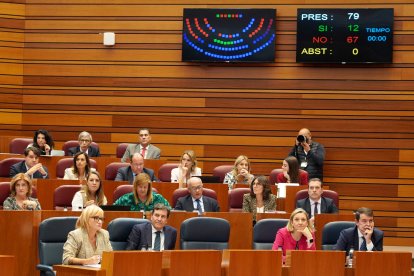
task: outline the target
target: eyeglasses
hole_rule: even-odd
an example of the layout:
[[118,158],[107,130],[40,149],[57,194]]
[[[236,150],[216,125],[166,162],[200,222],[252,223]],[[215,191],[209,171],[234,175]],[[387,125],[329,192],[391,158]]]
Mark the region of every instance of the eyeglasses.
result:
[[86,139],[82,139],[78,141],[86,143],[92,142],[91,141]]
[[105,218],[104,217],[94,216],[90,218],[93,218],[95,222],[100,222],[98,221],[104,222]]
[[194,186],[196,187],[191,187],[191,189],[196,191],[199,190],[203,189],[203,186]]

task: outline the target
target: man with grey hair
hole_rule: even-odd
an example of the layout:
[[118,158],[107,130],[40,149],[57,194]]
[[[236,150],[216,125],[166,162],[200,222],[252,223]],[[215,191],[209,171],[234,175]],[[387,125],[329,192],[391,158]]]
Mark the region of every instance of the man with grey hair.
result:
[[81,151],[85,153],[90,157],[99,157],[100,153],[99,148],[92,146],[92,136],[89,132],[85,131],[83,131],[79,134],[78,138],[79,146],[70,148],[68,151],[70,156],[72,156]]

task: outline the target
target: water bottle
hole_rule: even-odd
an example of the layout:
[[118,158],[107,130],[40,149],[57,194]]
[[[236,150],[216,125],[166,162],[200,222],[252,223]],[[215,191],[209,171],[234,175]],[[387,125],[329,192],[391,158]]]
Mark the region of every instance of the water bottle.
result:
[[354,249],[352,246],[349,251],[347,263],[347,267],[351,268],[353,267],[353,263]]

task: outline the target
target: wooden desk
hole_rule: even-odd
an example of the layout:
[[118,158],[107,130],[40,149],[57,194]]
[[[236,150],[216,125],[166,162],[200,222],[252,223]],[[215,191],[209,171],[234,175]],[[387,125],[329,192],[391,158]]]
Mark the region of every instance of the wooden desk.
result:
[[138,274],[142,275],[161,276],[162,264],[163,256],[163,252],[156,251],[152,252],[132,251],[114,251],[110,252],[103,252],[102,264],[101,268],[106,271],[106,276],[136,275]]
[[282,269],[282,251],[264,250],[223,250],[222,265],[223,271],[225,276],[255,275],[266,276],[270,276],[281,275]]
[[41,211],[8,211],[2,210],[0,213],[0,255],[10,255],[15,256],[16,260],[14,267],[15,275],[36,275],[36,270],[38,251],[37,252],[38,244],[38,238],[36,229],[37,229],[40,222]]
[[411,252],[365,252],[355,251],[355,255],[354,260],[355,264],[354,269],[354,276],[379,275],[406,276],[411,276],[411,271],[412,257]]
[[54,265],[53,268],[56,272],[56,276],[105,276],[107,275],[105,270],[98,268],[94,268],[82,266],[72,265]]
[[292,251],[288,251],[288,254],[286,258],[286,262],[288,265],[289,255],[290,252],[290,264],[290,276],[329,276],[333,275],[338,276],[345,276],[345,251],[304,251],[294,250]]
[[183,250],[181,251],[176,250],[172,251],[164,251],[163,253],[162,276],[221,276],[222,251],[214,250]]
[[16,260],[15,256],[9,255],[0,255],[0,275],[3,276],[15,276],[16,274],[15,275]]

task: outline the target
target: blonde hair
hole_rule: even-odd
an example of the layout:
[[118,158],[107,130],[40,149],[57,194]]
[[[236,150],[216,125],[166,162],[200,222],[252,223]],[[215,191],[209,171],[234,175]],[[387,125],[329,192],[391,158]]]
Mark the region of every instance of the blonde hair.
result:
[[192,163],[191,169],[190,167],[191,172],[195,172],[195,170],[197,166],[197,159],[194,151],[192,150],[185,150],[181,156],[180,161],[180,163],[183,159],[184,155],[188,155]]
[[153,198],[152,193],[152,183],[150,178],[148,174],[144,173],[139,173],[135,178],[133,185],[133,191],[135,202],[137,205],[139,201],[138,191],[137,193],[137,187],[143,185],[148,184],[147,197],[147,198],[144,204],[147,205],[148,205],[152,202]]
[[10,189],[11,195],[12,197],[16,196],[16,186],[17,182],[21,180],[25,181],[28,186],[28,191],[26,195],[27,197],[31,196],[32,192],[32,189],[31,180],[26,174],[22,173],[17,173],[12,179],[10,183]]
[[306,217],[307,223],[308,224],[307,227],[310,232],[314,232],[313,231],[311,227],[309,222],[309,218],[307,213],[304,209],[300,208],[296,208],[291,214],[289,221],[287,225],[287,230],[292,233],[293,231],[294,233],[293,221],[294,217],[298,214],[299,214],[303,213]]
[[[87,183],[83,185],[82,184],[81,192],[83,197],[84,203],[83,201],[84,206],[86,202],[90,200],[94,200],[96,205],[105,205],[107,202],[104,192],[102,180],[100,174],[96,171],[90,171],[88,175],[87,176]],[[99,187],[94,197],[90,192],[87,184],[89,180],[89,179],[92,175],[96,175],[98,177],[99,181]]]
[[96,205],[91,205],[83,209],[83,210],[76,223],[76,228],[80,228],[85,229],[88,231],[89,231],[89,219],[95,216],[103,217],[104,216],[104,212],[101,208]]
[[241,155],[237,157],[234,164],[233,168],[231,172],[232,172],[233,176],[237,176],[238,174],[237,166],[243,161],[245,160],[247,162],[248,166],[248,171],[250,174],[250,168],[251,170],[250,163],[250,162],[247,156],[243,155]]

